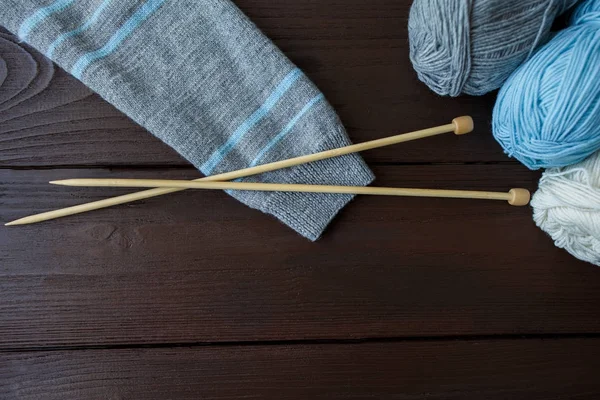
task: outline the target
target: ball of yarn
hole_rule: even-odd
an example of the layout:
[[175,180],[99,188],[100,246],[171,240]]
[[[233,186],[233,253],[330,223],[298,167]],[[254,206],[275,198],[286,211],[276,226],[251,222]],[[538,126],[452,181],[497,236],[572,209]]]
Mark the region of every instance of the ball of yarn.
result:
[[539,227],[551,236],[557,246],[565,249],[577,258],[600,266],[600,153],[596,153],[585,161],[569,167],[548,169],[543,175],[539,184],[539,188],[532,198],[531,204],[534,210],[534,220]]
[[548,43],[537,51],[531,59],[517,69],[501,89],[493,113],[493,134],[507,154],[516,158],[531,169],[558,167],[577,163],[600,149],[600,19],[589,18],[590,14],[579,16],[578,23],[560,32]]
[[516,68],[531,55],[532,51],[548,39],[550,29],[555,17],[577,2],[576,0],[415,0],[410,10],[408,29],[410,44],[410,59],[420,79],[439,95],[457,96],[463,93],[473,95],[481,95],[499,88]]

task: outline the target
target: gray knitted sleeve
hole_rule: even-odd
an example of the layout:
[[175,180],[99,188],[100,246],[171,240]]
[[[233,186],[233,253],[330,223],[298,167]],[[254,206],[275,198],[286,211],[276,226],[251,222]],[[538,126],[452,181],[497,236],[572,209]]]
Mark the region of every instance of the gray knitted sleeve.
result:
[[[207,176],[342,146],[350,144],[344,129],[334,111],[311,81],[281,53],[230,0],[0,0],[0,23],[56,62],[134,120],[177,151]],[[316,240],[336,213],[352,198],[347,195],[231,191],[231,195],[249,206],[273,215],[309,239]],[[373,175],[358,155],[351,155],[269,173],[244,179],[250,181],[321,184],[366,185],[372,181]]]

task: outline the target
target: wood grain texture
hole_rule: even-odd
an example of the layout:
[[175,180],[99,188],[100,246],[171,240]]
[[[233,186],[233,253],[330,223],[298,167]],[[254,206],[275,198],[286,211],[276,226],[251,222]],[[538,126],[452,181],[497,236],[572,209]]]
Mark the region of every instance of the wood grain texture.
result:
[[[239,204],[221,192],[187,192],[35,225],[0,228],[0,305],[0,343],[3,348],[53,345],[239,341],[337,338],[552,333],[591,333],[599,331],[600,279],[597,269],[554,247],[550,239],[533,224],[529,207],[515,208],[501,202],[470,200],[360,197],[348,206],[318,243],[309,243],[270,217]],[[93,200],[125,191],[102,188],[68,188],[44,184],[49,180],[74,177],[195,178],[194,170],[76,170],[0,171],[2,207],[0,217],[4,221],[32,213]],[[538,175],[511,165],[487,166],[388,166],[375,169],[381,185],[393,185],[490,190],[515,186],[534,187]]]
[[[361,142],[447,123],[456,116],[470,114],[476,121],[476,131],[468,142],[456,143],[450,136],[419,141],[365,153],[367,162],[485,162],[509,160],[491,136],[490,123],[494,96],[460,98],[451,100],[437,96],[418,80],[409,61],[406,25],[409,2],[378,0],[372,4],[361,0],[324,0],[317,3],[313,0],[300,0],[277,2],[266,0],[244,0],[237,3],[293,61],[298,64],[325,94],[338,112],[354,142]],[[91,95],[80,82],[58,69],[47,90],[21,104],[17,111],[0,111],[0,166],[188,165],[179,155],[95,95]],[[20,68],[20,75],[31,73],[31,68]],[[46,107],[40,110],[40,95]]]
[[557,400],[594,400],[600,397],[600,381],[596,378],[600,365],[600,340],[565,339],[552,341],[536,340],[422,342],[224,347],[202,347],[166,349],[123,349],[0,354],[0,397],[6,400],[51,399],[221,399],[387,399],[410,400],[416,399]]

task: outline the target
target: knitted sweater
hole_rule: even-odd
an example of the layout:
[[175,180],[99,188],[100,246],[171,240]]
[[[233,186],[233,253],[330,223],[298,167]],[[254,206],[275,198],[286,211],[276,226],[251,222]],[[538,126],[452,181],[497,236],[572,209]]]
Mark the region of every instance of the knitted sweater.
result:
[[[228,0],[0,0],[0,23],[47,56],[178,152],[207,176],[325,150],[350,144],[344,129],[334,111],[311,81],[296,67]],[[230,195],[251,207],[273,215],[307,238],[316,240],[336,213],[351,199],[350,195],[267,192],[230,191]],[[245,181],[318,184],[365,185],[372,181],[373,175],[358,155],[349,155],[246,178]]]

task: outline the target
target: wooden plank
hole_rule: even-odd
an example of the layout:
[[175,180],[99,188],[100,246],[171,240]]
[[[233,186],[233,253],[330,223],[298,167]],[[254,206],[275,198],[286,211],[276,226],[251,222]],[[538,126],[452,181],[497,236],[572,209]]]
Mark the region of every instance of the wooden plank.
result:
[[[457,142],[451,137],[436,138],[373,151],[364,155],[369,162],[453,162],[504,161],[508,160],[491,136],[489,125],[494,96],[468,97],[453,99],[439,97],[418,81],[408,58],[407,20],[410,1],[380,0],[374,2],[338,0],[289,0],[277,2],[266,0],[243,0],[238,5],[316,82],[339,113],[353,141],[360,142],[446,123],[457,115],[473,114],[477,125],[476,134]],[[0,132],[2,139],[0,146],[0,166],[105,165],[186,165],[185,160],[96,96],[86,97],[83,85],[58,69],[55,78],[46,90],[19,105],[17,110],[9,109],[0,112]]]
[[[558,248],[533,224],[529,207],[517,208],[493,201],[368,197],[357,198],[344,210],[319,242],[311,243],[268,216],[239,204],[222,192],[187,192],[35,225],[0,229],[0,348],[57,345],[275,340],[299,339],[551,333],[592,333],[600,331],[600,276],[596,267],[576,260]],[[100,168],[85,170],[0,170],[0,220],[6,221],[30,214],[123,193],[99,188],[65,188],[45,184],[48,180],[72,177],[196,178],[193,169],[109,170]],[[514,165],[449,165],[445,166],[392,166],[376,168],[379,185],[502,190],[518,185],[533,189],[539,175]]]
[[0,396],[4,399],[113,399],[130,398],[157,399],[231,399],[235,398],[320,399],[349,399],[361,398],[410,400],[415,399],[509,399],[513,400],[560,399],[598,399],[600,395],[600,381],[597,376],[600,365],[600,344],[598,339],[532,340],[459,341],[304,345],[199,347],[36,352],[0,354]]

